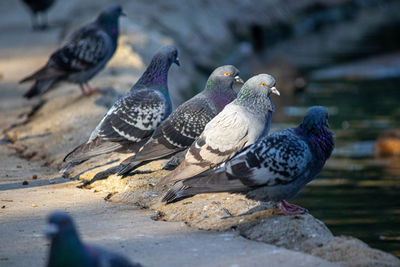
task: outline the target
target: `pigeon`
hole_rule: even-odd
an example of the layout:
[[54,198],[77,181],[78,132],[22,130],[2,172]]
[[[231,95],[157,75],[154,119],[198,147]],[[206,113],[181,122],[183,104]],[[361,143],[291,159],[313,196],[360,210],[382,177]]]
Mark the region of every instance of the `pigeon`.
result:
[[127,153],[136,153],[140,148],[151,136],[153,132],[160,123],[169,116],[172,110],[172,106],[169,94],[167,82],[168,73],[170,66],[174,63],[179,66],[178,50],[172,46],[164,46],[155,54],[151,62],[141,77],[125,96],[116,101],[108,111],[92,133],[89,139],[86,143],[82,144],[65,156],[64,161],[68,165],[60,172],[64,172],[86,160],[92,157],[115,151]]
[[[34,30],[42,30],[47,28],[47,16],[46,11],[54,4],[54,0],[23,0],[23,1],[30,9],[32,13],[32,26]],[[43,19],[44,19],[40,25],[39,20],[38,22],[39,13],[43,13]]]
[[45,230],[45,234],[50,241],[51,242],[47,265],[49,267],[67,267],[71,266],[94,267],[108,266],[119,267],[139,267],[143,265],[136,263],[132,263],[126,258],[120,255],[98,247],[85,244],[82,242],[72,219],[66,212],[53,212],[48,218],[48,223]]
[[281,201],[280,210],[286,215],[303,213],[307,210],[289,203],[285,200],[295,197],[300,190],[320,173],[326,161],[330,156],[334,147],[334,140],[332,132],[328,130],[328,111],[322,106],[313,106],[307,112],[303,121],[298,127],[288,129],[263,137],[228,161],[219,169],[207,171],[201,174],[176,183],[162,200],[169,203],[190,196],[201,193],[229,192],[234,193],[245,193],[248,198],[264,201]]
[[[53,53],[50,57],[46,65],[31,75],[21,80],[20,83],[22,83],[33,80],[35,81],[34,85],[23,95],[28,98],[43,94],[53,88],[55,84],[62,81],[66,81],[79,84],[83,95],[89,95],[95,92],[100,91],[92,88],[87,82],[96,75],[103,68],[113,55],[116,49],[119,32],[118,24],[120,16],[124,15],[121,6],[113,4],[103,10],[94,22],[90,23],[74,32],[66,44]],[[85,84],[87,88],[87,93],[85,90]]]
[[206,124],[213,118],[228,104],[236,98],[236,93],[232,87],[235,82],[243,84],[243,80],[239,76],[239,70],[235,67],[231,65],[226,65],[215,69],[209,78],[203,91],[181,105],[164,121],[160,125],[153,134],[151,138],[140,150],[136,155],[129,158],[120,164],[118,171],[118,175],[126,175],[142,163],[172,155],[189,147],[202,132]]
[[270,124],[274,110],[274,105],[270,97],[271,93],[279,95],[279,91],[275,87],[276,82],[274,78],[267,74],[259,74],[249,79],[242,87],[238,94],[236,99],[229,104],[215,117],[206,125],[204,130],[197,140],[192,144],[186,154],[183,162],[174,170],[167,175],[160,183],[163,184],[185,179],[215,167],[229,159],[243,148],[252,144],[261,136],[268,134]]

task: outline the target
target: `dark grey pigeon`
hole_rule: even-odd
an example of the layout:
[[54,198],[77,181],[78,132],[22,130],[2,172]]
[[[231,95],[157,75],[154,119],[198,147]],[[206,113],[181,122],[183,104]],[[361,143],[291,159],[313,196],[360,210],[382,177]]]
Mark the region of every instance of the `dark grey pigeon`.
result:
[[285,215],[304,213],[305,209],[289,203],[284,200],[294,198],[300,190],[320,173],[326,161],[330,156],[334,147],[333,133],[328,130],[328,112],[324,107],[315,106],[309,109],[303,121],[298,127],[289,129],[263,137],[227,162],[224,166],[216,170],[210,170],[201,174],[185,180],[177,182],[166,195],[163,200],[169,203],[186,197],[201,193],[232,192],[246,193],[248,198],[265,201],[281,201],[280,208]]
[[[53,5],[55,1],[53,0],[23,0],[24,3],[28,6],[32,13],[32,26],[34,30],[41,30],[46,29],[48,25],[47,20],[47,15],[46,11]],[[42,16],[42,23],[39,23],[39,14],[43,15]]]
[[227,65],[215,69],[209,78],[203,91],[181,105],[164,121],[160,125],[156,130],[149,141],[144,145],[136,155],[129,158],[120,164],[118,171],[118,175],[126,175],[142,163],[172,155],[188,148],[203,131],[206,124],[214,117],[229,103],[235,99],[237,94],[232,87],[235,82],[244,83],[239,76],[239,70],[235,67],[231,65]]
[[249,79],[241,88],[236,99],[225,107],[221,112],[208,123],[200,136],[190,147],[183,162],[174,170],[164,177],[162,183],[167,183],[185,179],[193,176],[215,167],[224,162],[232,157],[243,148],[252,144],[261,136],[268,134],[274,106],[270,98],[271,92],[279,95],[279,91],[275,87],[275,79],[271,76],[267,74],[260,74]]
[[[65,81],[79,84],[83,94],[86,95],[96,92],[87,82],[96,75],[99,71],[103,69],[116,50],[119,33],[119,18],[123,13],[120,5],[111,5],[102,11],[95,21],[77,30],[66,43],[66,44],[52,54],[46,65],[31,75],[20,81],[21,83],[33,80],[35,81],[34,85],[24,94],[24,97],[29,98],[42,94],[52,89],[57,82]],[[86,85],[87,91],[85,89]]]
[[141,77],[125,96],[115,102],[94,130],[87,142],[77,147],[64,158],[64,162],[67,162],[67,166],[61,172],[66,171],[72,167],[95,156],[115,151],[127,153],[136,153],[140,148],[150,137],[158,125],[169,116],[172,107],[168,89],[168,84],[167,79],[170,66],[175,63],[179,66],[178,52],[176,48],[172,46],[164,46],[156,53],[151,62]]
[[118,254],[98,247],[85,244],[80,240],[77,230],[71,217],[66,212],[53,212],[48,218],[48,224],[46,228],[46,236],[51,240],[50,253],[49,251],[47,266],[50,267],[68,267],[72,266],[93,267],[109,266],[112,267],[140,267],[141,264],[131,262],[126,258]]

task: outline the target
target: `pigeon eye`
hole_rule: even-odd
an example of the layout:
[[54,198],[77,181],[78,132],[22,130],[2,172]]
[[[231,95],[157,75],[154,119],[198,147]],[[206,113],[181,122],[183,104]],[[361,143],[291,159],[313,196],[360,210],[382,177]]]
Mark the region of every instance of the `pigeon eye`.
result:
[[174,50],[172,53],[173,56],[176,56],[177,54],[176,50],[175,52]]
[[266,84],[267,83],[263,82],[262,81],[261,86],[266,86]]
[[327,114],[325,114],[325,119],[328,119],[329,115]]
[[224,74],[225,76],[229,76],[231,74],[229,72],[225,72]]

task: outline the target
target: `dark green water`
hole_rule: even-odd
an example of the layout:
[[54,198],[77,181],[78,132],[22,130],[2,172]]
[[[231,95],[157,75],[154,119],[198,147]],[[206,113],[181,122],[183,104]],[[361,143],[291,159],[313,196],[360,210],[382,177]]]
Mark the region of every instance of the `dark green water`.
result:
[[[313,105],[324,105],[330,110],[330,124],[336,138],[336,150],[317,179],[307,186],[293,202],[307,208],[311,214],[325,222],[335,235],[349,235],[357,237],[372,246],[394,254],[400,258],[400,159],[378,159],[373,156],[373,145],[380,131],[390,128],[400,128],[400,80],[388,80],[371,82],[353,83],[339,81],[323,83],[311,83],[305,95],[301,98],[303,103],[295,103],[292,107],[286,108],[282,111],[287,114],[285,122],[296,123],[300,121],[304,113],[304,108]],[[386,240],[397,236],[397,240]]]

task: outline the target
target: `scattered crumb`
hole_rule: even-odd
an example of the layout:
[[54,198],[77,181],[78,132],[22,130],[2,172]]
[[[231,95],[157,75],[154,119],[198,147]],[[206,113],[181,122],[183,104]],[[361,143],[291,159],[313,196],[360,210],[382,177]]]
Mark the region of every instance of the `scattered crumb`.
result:
[[22,166],[21,165],[17,165],[16,168],[22,168]]
[[1,199],[1,201],[6,202],[13,202],[13,200],[7,199]]
[[3,209],[7,207],[5,206],[4,204],[1,208]]
[[33,203],[32,206],[33,207],[37,207],[37,204]]
[[28,185],[29,184],[28,181],[24,181],[23,180],[22,185]]
[[32,180],[36,180],[38,177],[36,174],[32,176]]

